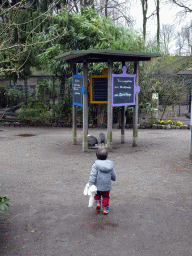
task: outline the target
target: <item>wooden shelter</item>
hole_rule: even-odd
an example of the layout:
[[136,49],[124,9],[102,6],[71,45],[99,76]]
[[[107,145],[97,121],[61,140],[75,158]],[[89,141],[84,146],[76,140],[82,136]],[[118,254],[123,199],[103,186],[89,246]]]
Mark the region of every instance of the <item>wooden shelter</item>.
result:
[[[121,62],[124,67],[126,62],[134,62],[134,72],[136,75],[136,84],[139,85],[139,61],[149,61],[155,57],[160,57],[160,54],[151,53],[135,52],[116,50],[108,50],[102,49],[96,50],[71,51],[63,54],[56,57],[57,60],[63,60],[69,63],[73,64],[73,75],[76,71],[76,63],[83,63],[83,84],[85,91],[83,95],[83,151],[87,151],[88,119],[88,63],[101,62],[108,62],[108,91],[107,114],[107,147],[110,148],[112,147],[112,120],[113,112],[111,104],[111,92],[112,80],[113,66],[113,62]],[[136,139],[138,132],[138,126],[137,128],[138,120],[138,95],[136,92],[136,103],[134,107],[133,130],[133,146],[137,145],[136,144]],[[76,106],[73,105],[73,144],[77,144],[76,114]],[[125,125],[124,120],[125,110],[122,106],[122,119],[121,138],[121,142],[124,143],[124,133]]]

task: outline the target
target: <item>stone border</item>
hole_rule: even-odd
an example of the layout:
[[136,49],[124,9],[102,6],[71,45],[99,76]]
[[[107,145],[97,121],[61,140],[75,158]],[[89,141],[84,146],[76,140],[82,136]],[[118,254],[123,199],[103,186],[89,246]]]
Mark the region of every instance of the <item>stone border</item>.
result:
[[[36,123],[32,124],[26,124],[18,122],[0,122],[0,127],[4,126],[5,127],[11,127],[9,126],[16,127],[54,127],[61,127],[70,128],[73,126],[69,123],[61,123],[55,124],[57,123],[47,124]],[[190,124],[186,125],[179,126],[171,125],[159,125],[155,124],[151,125],[142,124],[138,124],[138,129],[159,129],[163,130],[178,129],[190,129]],[[120,125],[117,123],[118,124],[113,124],[113,129],[121,129]],[[127,129],[133,129],[133,124],[126,124],[125,127]],[[89,128],[101,128],[99,127],[93,127],[89,126]],[[79,126],[77,127],[82,128],[82,126]],[[100,127],[103,128],[107,128],[105,127]]]
[[185,125],[179,126],[173,125],[167,124],[169,125],[159,125],[153,124],[151,128],[154,129],[164,129],[168,130],[173,129],[190,129],[190,125]]

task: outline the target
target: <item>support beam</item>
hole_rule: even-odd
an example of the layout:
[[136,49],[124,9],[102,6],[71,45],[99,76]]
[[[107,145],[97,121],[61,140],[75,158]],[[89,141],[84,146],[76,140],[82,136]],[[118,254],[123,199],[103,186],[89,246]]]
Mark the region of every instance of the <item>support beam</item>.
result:
[[[121,109],[121,143],[124,143],[125,141],[125,106],[122,106]],[[122,67],[125,66],[125,61],[122,62]]]
[[125,141],[125,106],[122,106],[121,109],[121,143],[124,143]]
[[87,141],[88,129],[88,67],[87,62],[85,59],[83,62],[83,84],[85,91],[85,93],[83,95],[83,146],[83,152],[87,151],[88,147]]
[[112,103],[111,95],[112,85],[112,76],[113,68],[113,64],[112,60],[108,60],[108,96],[107,113],[107,146],[109,149],[112,148],[112,130],[113,114],[113,110],[111,105]]
[[191,137],[190,152],[190,158],[192,161],[192,84],[191,87],[191,103],[190,118],[190,127]]
[[[55,107],[55,79],[53,75],[53,81],[52,94],[53,107]],[[53,118],[55,122],[55,110],[53,113]]]
[[[138,93],[136,93],[136,99],[134,108],[133,117],[133,143],[132,145],[133,147],[137,145],[136,140],[136,139],[138,135]],[[136,85],[139,86],[139,62],[137,61],[138,62],[134,62],[134,72],[136,75]]]
[[[77,106],[76,105],[72,105],[72,112],[73,116],[72,114],[73,118],[72,123],[73,141],[73,145],[77,145],[77,119],[76,114],[77,116],[77,109],[76,111]],[[76,73],[76,64],[73,64],[72,68],[72,72],[74,76]]]

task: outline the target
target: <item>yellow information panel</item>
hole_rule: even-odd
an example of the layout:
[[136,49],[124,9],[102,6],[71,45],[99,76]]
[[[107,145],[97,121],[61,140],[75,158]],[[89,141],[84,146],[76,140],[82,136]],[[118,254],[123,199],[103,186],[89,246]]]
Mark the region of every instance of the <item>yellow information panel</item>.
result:
[[90,100],[89,102],[93,104],[107,104],[108,94],[108,70],[106,67],[103,71],[103,75],[90,76],[90,83],[89,88]]

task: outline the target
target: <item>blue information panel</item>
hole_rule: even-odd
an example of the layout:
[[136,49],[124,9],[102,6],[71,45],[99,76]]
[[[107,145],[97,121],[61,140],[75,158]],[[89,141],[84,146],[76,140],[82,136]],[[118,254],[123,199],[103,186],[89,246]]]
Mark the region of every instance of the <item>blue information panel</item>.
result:
[[78,69],[77,67],[76,74],[77,75],[73,75],[72,83],[73,97],[73,105],[81,106],[82,108],[83,104],[83,98],[84,88],[82,84],[83,79],[82,74],[78,74]]

